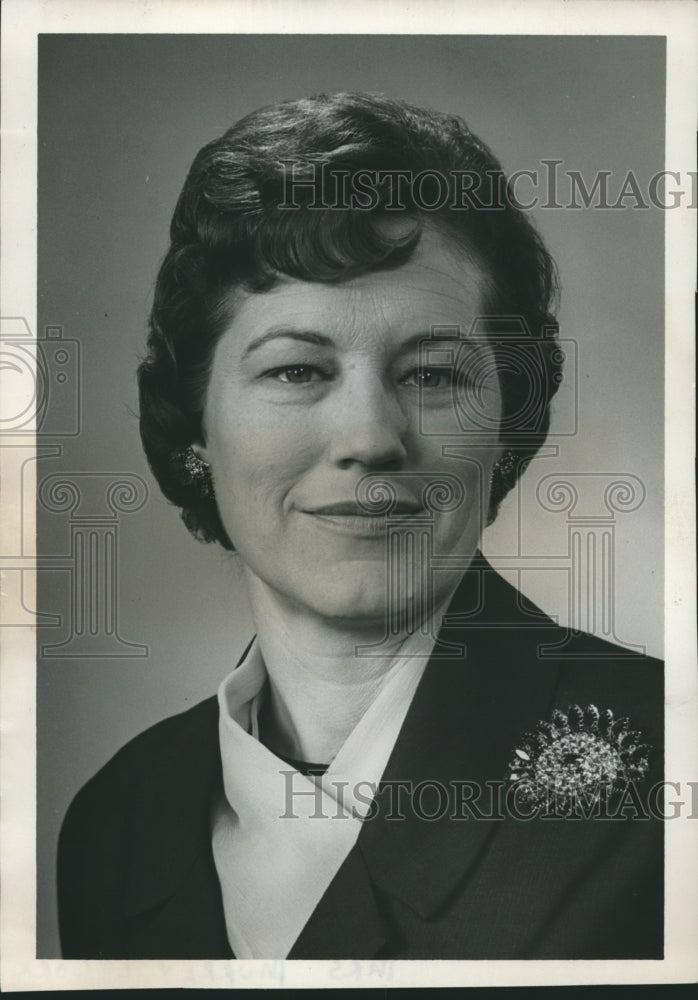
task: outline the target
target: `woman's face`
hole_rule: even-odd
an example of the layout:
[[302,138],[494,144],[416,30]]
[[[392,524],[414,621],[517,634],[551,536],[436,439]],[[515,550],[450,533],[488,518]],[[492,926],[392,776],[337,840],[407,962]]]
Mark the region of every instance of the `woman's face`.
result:
[[[499,454],[497,431],[502,402],[489,348],[468,338],[473,321],[482,311],[484,277],[476,265],[457,253],[443,237],[427,229],[410,260],[398,269],[367,274],[336,285],[284,279],[266,293],[234,293],[234,317],[216,346],[204,408],[205,459],[210,463],[222,522],[249,575],[292,607],[344,623],[385,621],[388,607],[421,606],[426,586],[437,602],[453,585],[447,574],[430,571],[428,554],[407,540],[413,533],[430,536],[433,555],[460,556],[457,567],[462,573],[477,546],[485,519],[491,466]],[[399,498],[390,517],[366,510],[366,485],[374,480]],[[435,510],[424,490],[446,479],[457,494],[446,510]],[[404,543],[402,557],[387,552],[388,529]],[[423,347],[436,327],[443,343]]]

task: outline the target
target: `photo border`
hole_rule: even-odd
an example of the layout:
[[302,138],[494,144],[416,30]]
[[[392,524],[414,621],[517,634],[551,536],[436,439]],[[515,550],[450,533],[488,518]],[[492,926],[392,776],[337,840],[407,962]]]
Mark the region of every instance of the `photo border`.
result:
[[[275,33],[558,35],[664,35],[667,41],[667,103],[666,166],[686,176],[695,170],[695,146],[698,8],[678,0],[613,0],[602,5],[593,0],[471,3],[422,0],[418,3],[323,0],[272,0],[256,5],[238,0],[210,0],[193,5],[184,0],[105,0],[95,5],[86,0],[7,0],[3,5],[2,70],[2,316],[24,316],[31,330],[36,330],[37,39],[40,33],[212,34]],[[36,917],[35,802],[36,769],[35,628],[4,628],[2,638],[2,902],[0,936],[3,990],[115,988],[340,987],[619,984],[694,981],[698,973],[698,912],[694,891],[698,852],[698,825],[684,818],[666,824],[666,887],[665,958],[661,961],[243,961],[83,961],[35,958]],[[695,762],[698,749],[695,613],[694,370],[694,302],[696,263],[696,212],[684,206],[666,214],[666,355],[665,359],[666,505],[665,538],[666,772],[674,781],[696,781]],[[3,504],[12,511],[20,501],[9,482],[4,491]],[[8,514],[0,523],[0,554],[9,549],[4,531],[12,519]],[[0,370],[0,390],[6,383],[5,406],[13,406],[10,382]],[[26,523],[28,537],[34,537],[34,523]]]

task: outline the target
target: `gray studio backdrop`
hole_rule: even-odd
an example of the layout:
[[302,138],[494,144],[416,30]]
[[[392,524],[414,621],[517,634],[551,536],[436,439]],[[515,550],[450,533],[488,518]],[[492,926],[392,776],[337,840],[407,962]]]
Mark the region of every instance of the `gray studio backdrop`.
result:
[[[252,634],[234,560],[215,547],[197,544],[158,492],[140,450],[134,369],[141,352],[152,286],[177,193],[196,150],[242,115],[264,104],[324,91],[372,90],[461,115],[493,147],[507,170],[542,170],[541,161],[557,159],[591,185],[598,170],[610,171],[616,189],[631,169],[644,185],[664,164],[664,44],[662,38],[331,36],[42,36],[39,75],[39,333],[44,339],[52,396],[39,443],[49,446],[38,460],[39,612],[53,616],[38,627],[38,957],[58,956],[54,882],[55,844],[63,813],[78,787],[132,735],[213,693]],[[550,453],[534,463],[484,539],[484,551],[547,612],[661,656],[663,612],[663,211],[632,209],[632,198],[623,210],[538,209],[533,215],[559,265],[562,280],[561,335],[568,343],[569,376],[556,401]],[[612,600],[584,589],[601,574],[612,583]],[[550,475],[573,485],[556,489]]]

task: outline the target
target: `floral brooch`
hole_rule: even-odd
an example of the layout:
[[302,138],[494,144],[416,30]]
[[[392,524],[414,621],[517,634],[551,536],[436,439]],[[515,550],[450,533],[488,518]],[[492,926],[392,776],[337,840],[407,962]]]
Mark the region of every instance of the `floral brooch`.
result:
[[517,784],[518,800],[532,811],[552,808],[557,815],[568,815],[575,811],[578,804],[588,806],[623,790],[629,783],[643,780],[647,775],[652,748],[644,742],[641,733],[631,729],[628,718],[616,718],[610,709],[600,710],[593,704],[583,708],[573,703],[565,712],[555,709],[550,722],[540,721],[532,732],[526,733],[514,751],[507,773],[507,781]]

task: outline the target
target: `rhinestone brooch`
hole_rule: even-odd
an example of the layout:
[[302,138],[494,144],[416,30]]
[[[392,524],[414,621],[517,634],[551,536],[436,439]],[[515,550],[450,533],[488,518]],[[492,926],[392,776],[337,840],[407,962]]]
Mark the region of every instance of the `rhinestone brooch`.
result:
[[507,773],[508,782],[517,784],[516,794],[519,802],[531,812],[553,809],[556,815],[571,815],[580,802],[586,806],[620,792],[630,783],[642,781],[647,775],[652,748],[644,742],[641,733],[631,729],[628,718],[616,718],[610,709],[600,710],[593,704],[583,708],[573,703],[565,712],[555,709],[550,722],[540,721],[532,732],[526,733],[514,751]]

